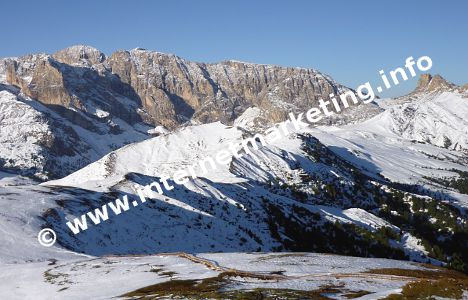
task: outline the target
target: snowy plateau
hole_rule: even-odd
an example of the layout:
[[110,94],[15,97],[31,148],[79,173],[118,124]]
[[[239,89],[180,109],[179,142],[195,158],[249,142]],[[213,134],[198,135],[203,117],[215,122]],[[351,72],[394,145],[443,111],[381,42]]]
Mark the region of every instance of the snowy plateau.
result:
[[[109,57],[89,46],[73,46],[53,55],[41,54],[0,60],[0,299],[386,299],[448,299],[468,299],[468,122],[468,89],[451,84],[439,76],[423,75],[414,93],[394,99],[378,99],[374,104],[360,105],[315,127],[297,130],[279,140],[239,157],[199,178],[192,180],[106,221],[74,236],[65,223],[123,195],[137,200],[137,189],[216,153],[285,119],[282,111],[300,111],[330,91],[350,90],[315,70],[250,64],[232,61],[215,64],[192,63],[173,55],[139,49],[118,52]],[[39,245],[36,234],[43,228],[51,228],[57,233],[57,243],[49,248]]]

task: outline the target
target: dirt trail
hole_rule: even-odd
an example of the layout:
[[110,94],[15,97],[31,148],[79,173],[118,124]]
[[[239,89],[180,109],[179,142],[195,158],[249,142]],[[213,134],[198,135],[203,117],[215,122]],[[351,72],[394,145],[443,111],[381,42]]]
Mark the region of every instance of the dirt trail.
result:
[[[273,280],[277,281],[282,280],[307,278],[308,279],[325,279],[334,278],[338,279],[343,278],[353,278],[374,280],[376,279],[398,281],[413,281],[420,280],[420,278],[400,275],[391,275],[368,273],[319,273],[297,276],[291,276],[276,274],[257,272],[240,270],[221,266],[215,262],[184,252],[170,252],[166,253],[158,253],[153,255],[162,256],[175,256],[187,259],[195,263],[201,264],[212,270],[223,273],[227,276],[235,276],[252,278],[264,280]],[[124,257],[141,257],[149,255],[124,255]],[[105,256],[108,257],[122,257],[119,255]]]
[[303,278],[312,279],[326,279],[331,277],[334,278],[351,278],[370,279],[374,280],[377,279],[399,281],[413,281],[419,279],[415,277],[367,273],[316,273],[308,275],[296,276],[288,276],[284,275],[245,271],[232,268],[227,268],[219,265],[215,262],[183,252],[176,252],[174,253],[160,253],[157,255],[168,256],[175,256],[187,259],[195,263],[202,264],[212,270],[224,273],[228,276],[236,276],[267,280],[277,280],[299,279]]
[[207,259],[202,258],[183,252],[178,252],[174,253],[161,253],[158,255],[169,256],[176,256],[184,258],[189,260],[195,263],[203,264],[208,268],[212,270],[220,272],[230,276],[236,276],[253,278],[265,280],[283,280],[289,278],[288,276],[282,275],[263,273],[247,271],[237,270],[239,269],[228,268],[221,266],[214,262]]

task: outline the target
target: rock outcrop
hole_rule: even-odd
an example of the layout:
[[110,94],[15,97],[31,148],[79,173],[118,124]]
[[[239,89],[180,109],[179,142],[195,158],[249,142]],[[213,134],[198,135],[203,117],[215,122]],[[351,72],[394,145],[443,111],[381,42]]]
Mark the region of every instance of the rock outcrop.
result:
[[419,79],[418,82],[416,89],[415,88],[414,93],[430,92],[439,91],[450,91],[454,90],[457,86],[454,84],[449,82],[441,76],[440,75],[422,74]]
[[[128,51],[117,51],[108,57],[97,49],[87,46],[74,46],[59,51],[53,55],[37,54],[0,60],[0,101],[2,105],[0,120],[4,120],[4,129],[9,131],[8,138],[3,141],[7,147],[0,154],[0,167],[45,179],[62,177],[85,166],[113,150],[126,144],[146,139],[155,134],[155,127],[172,130],[186,123],[208,123],[220,121],[228,125],[235,124],[235,120],[242,116],[245,124],[255,124],[253,131],[260,130],[274,123],[285,120],[290,112],[299,113],[317,105],[320,98],[328,99],[331,92],[335,94],[350,90],[314,69],[293,68],[228,61],[210,64],[191,62],[174,55],[139,49]],[[326,124],[340,124],[368,118],[379,111],[376,105],[362,105],[347,109],[345,113],[324,119]],[[23,130],[10,124],[27,122],[21,116],[37,116],[29,122],[34,130]],[[259,112],[255,115],[248,113],[243,116],[249,109]],[[20,110],[17,115],[10,112]]]
[[191,62],[174,55],[139,49],[128,51],[118,51],[107,57],[97,49],[87,46],[74,46],[50,55],[30,55],[7,61],[7,83],[20,87],[22,92],[30,97],[70,115],[78,122],[84,126],[88,117],[99,117],[99,112],[104,111],[107,118],[117,117],[131,124],[142,122],[153,125],[161,125],[172,129],[188,121],[205,123],[219,120],[229,125],[249,107],[259,107],[271,122],[277,122],[286,119],[288,113],[303,111],[317,104],[318,98],[329,99],[330,92],[335,94],[349,90],[327,76],[313,69],[293,68],[228,61],[212,64]]

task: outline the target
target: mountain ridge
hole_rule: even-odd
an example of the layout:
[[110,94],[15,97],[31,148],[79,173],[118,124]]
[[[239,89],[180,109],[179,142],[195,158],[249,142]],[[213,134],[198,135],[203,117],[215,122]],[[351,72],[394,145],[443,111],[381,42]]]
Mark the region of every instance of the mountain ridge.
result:
[[[123,94],[137,103],[144,112],[136,112],[144,121],[152,125],[160,125],[173,128],[192,118],[203,123],[217,121],[230,123],[250,106],[258,106],[265,111],[273,122],[285,120],[288,109],[304,109],[319,98],[329,99],[329,94],[349,89],[335,82],[332,78],[313,69],[285,67],[261,64],[245,63],[233,60],[216,63],[204,63],[192,62],[175,55],[139,49],[115,51],[108,57],[97,49],[89,46],[74,46],[58,51],[51,55],[30,55],[19,58],[7,59],[7,82],[20,87],[25,94],[46,104],[59,104],[86,112],[87,95],[73,92],[83,88],[79,78],[94,80],[109,76],[107,87],[115,86],[118,90],[133,88],[133,93]],[[76,89],[69,89],[61,83],[72,70],[62,70],[54,65],[53,61],[75,68],[78,75],[69,85],[76,85]],[[36,73],[51,80],[55,80],[53,90],[50,84],[42,83]],[[84,72],[83,67],[92,70],[91,74]]]
[[412,93],[432,92],[437,91],[441,92],[442,91],[451,91],[458,87],[454,84],[448,81],[440,75],[438,74],[433,75],[429,74],[421,74],[416,87]]
[[[26,153],[19,154],[26,159],[20,163],[10,162],[9,158],[0,153],[5,168],[24,170],[27,164],[28,171],[20,172],[44,178],[56,178],[65,176],[113,150],[126,144],[148,138],[160,131],[171,130],[189,124],[196,124],[220,121],[226,124],[231,124],[252,106],[262,110],[256,123],[263,128],[286,119],[289,112],[301,113],[315,105],[319,98],[327,99],[330,92],[349,90],[328,76],[312,69],[281,67],[231,61],[207,64],[188,61],[175,55],[138,49],[117,51],[108,56],[97,49],[89,46],[78,45],[60,50],[53,54],[32,54],[16,58],[0,59],[0,90],[4,91],[4,96],[26,104],[21,106],[25,110],[41,108],[43,123],[55,123],[57,118],[67,124],[66,131],[76,137],[73,143],[64,142],[31,144],[33,156]],[[325,120],[321,124],[342,124],[364,119],[376,114],[381,110],[377,105],[359,105]],[[12,131],[13,136],[8,139],[10,149],[20,150],[19,142],[25,137]],[[52,127],[47,136],[52,140],[61,141],[62,134]],[[53,167],[55,161],[63,160],[62,153],[68,153],[64,160],[70,160],[66,168]],[[103,145],[95,144],[96,138],[103,141]],[[73,148],[82,143],[81,151]],[[155,132],[151,127],[162,128]]]
[[[295,130],[285,137],[240,157],[231,156],[229,162],[162,195],[157,194],[140,203],[137,190],[217,152],[254,134],[263,132],[276,108],[281,107],[284,112],[301,112],[331,87],[339,89],[340,85],[331,85],[323,75],[303,70],[290,70],[265,66],[255,67],[235,62],[201,67],[176,57],[136,50],[120,52],[107,59],[97,49],[77,47],[56,55],[60,61],[49,56],[33,56],[4,64],[0,92],[0,148],[1,168],[41,173],[42,183],[0,170],[0,229],[6,233],[0,242],[0,259],[9,264],[33,256],[41,262],[54,255],[61,257],[71,252],[94,256],[148,254],[165,251],[211,252],[216,251],[278,251],[323,252],[359,256],[403,259],[448,266],[466,272],[468,195],[466,189],[468,174],[468,135],[465,116],[468,111],[466,96],[434,76],[421,79],[421,91],[402,98],[348,108],[349,120],[342,115],[318,126]],[[66,225],[124,196],[130,198],[131,210],[118,215],[112,215],[100,224],[89,223],[89,228],[75,235]],[[163,116],[175,122],[170,132],[163,125],[147,126],[145,119],[151,117],[142,102],[154,100],[156,94],[178,106],[178,116],[191,113],[191,118],[178,119],[169,113]],[[52,228],[58,235],[58,245],[46,249],[38,244],[35,235],[43,227]],[[232,123],[223,118],[237,100],[240,109],[231,115]],[[7,71],[24,89],[6,82]],[[28,96],[28,90],[45,97],[42,102]],[[173,107],[163,105],[152,112],[170,112]],[[52,82],[38,75],[51,73]],[[274,98],[286,94],[288,102]],[[124,110],[105,109],[106,104]],[[196,100],[205,95],[204,103]],[[325,84],[322,91],[318,81]]]

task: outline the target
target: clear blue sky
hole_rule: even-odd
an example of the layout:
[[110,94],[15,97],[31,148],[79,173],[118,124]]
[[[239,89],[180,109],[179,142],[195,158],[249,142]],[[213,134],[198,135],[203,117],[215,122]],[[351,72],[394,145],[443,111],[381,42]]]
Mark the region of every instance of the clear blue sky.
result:
[[[213,62],[230,59],[259,63],[316,68],[348,86],[354,88],[362,82],[378,80],[378,72],[381,68],[388,70],[403,65],[406,57],[428,55],[433,59],[434,65],[431,73],[439,73],[449,80],[458,84],[468,83],[468,1],[285,1],[256,1],[252,0],[212,1],[195,0],[173,1],[62,1],[18,1],[6,1],[1,4],[2,22],[0,57],[13,56],[39,52],[51,53],[74,44],[85,44],[93,46],[108,54],[118,49],[130,49],[138,47],[176,54],[187,59],[205,62]],[[400,95],[413,89],[416,83],[415,79],[388,90],[384,96]]]

